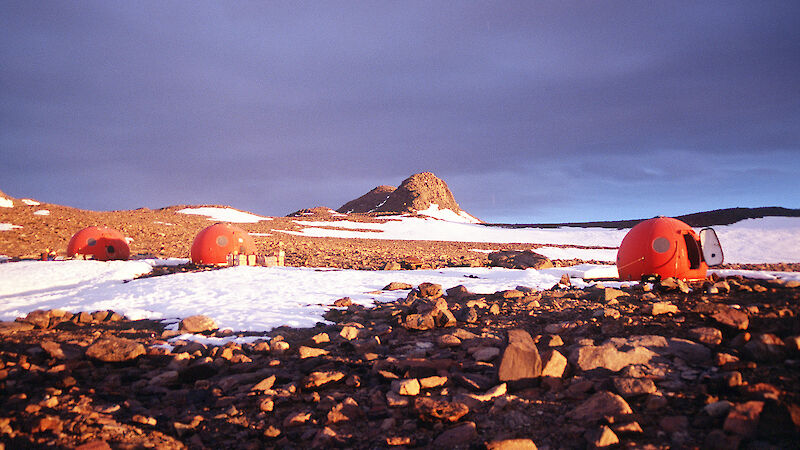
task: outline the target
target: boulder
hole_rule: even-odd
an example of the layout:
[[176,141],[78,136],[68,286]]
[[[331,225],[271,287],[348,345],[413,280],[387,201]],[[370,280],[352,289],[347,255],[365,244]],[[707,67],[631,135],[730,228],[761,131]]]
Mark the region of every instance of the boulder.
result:
[[195,315],[184,318],[180,323],[179,331],[183,333],[201,333],[213,331],[219,328],[215,321],[211,318],[203,315]]
[[86,356],[104,362],[120,362],[132,360],[146,353],[145,347],[142,344],[135,341],[123,338],[111,337],[101,338],[96,341],[86,349]]
[[491,266],[515,269],[526,269],[530,268],[537,269],[551,268],[554,267],[551,261],[546,257],[530,250],[520,251],[507,250],[490,253],[488,256]]

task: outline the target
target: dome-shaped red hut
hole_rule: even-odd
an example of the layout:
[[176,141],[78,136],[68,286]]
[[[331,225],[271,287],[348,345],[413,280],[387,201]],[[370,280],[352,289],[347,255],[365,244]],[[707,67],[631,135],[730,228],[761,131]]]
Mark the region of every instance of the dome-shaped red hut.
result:
[[640,280],[646,277],[657,277],[661,279],[671,277],[690,280],[696,280],[705,278],[708,266],[721,264],[723,259],[721,247],[713,230],[709,228],[703,229],[700,238],[690,226],[679,220],[666,217],[658,217],[641,222],[632,228],[623,239],[617,254],[616,263],[620,280]]
[[247,232],[238,227],[225,223],[217,223],[200,231],[194,239],[191,249],[191,259],[194,264],[212,264],[223,265],[228,263],[228,255],[251,255],[256,253],[256,247],[253,239]]
[[116,230],[108,227],[97,227],[93,226],[82,229],[73,235],[68,244],[67,253],[69,257],[75,257],[76,255],[89,256],[94,259],[102,261],[115,260],[127,260],[130,256],[130,249],[125,237],[123,234]]

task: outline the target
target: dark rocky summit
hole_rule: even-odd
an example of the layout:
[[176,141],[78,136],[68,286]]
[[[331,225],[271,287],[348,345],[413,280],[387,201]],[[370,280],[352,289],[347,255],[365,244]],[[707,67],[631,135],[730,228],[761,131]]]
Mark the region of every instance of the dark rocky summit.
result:
[[167,330],[161,321],[127,319],[111,311],[73,313],[57,310],[33,311],[15,322],[0,322],[0,447],[11,448],[330,448],[594,448],[612,446],[635,448],[794,448],[800,435],[800,282],[713,277],[701,282],[648,284],[616,289],[597,286],[577,290],[567,278],[546,292],[522,286],[488,295],[470,293],[462,286],[445,287],[427,282],[414,287],[402,283],[403,272],[397,272],[398,281],[385,287],[398,293],[398,300],[366,308],[343,301],[326,314],[328,322],[306,330],[283,327],[258,335],[220,330],[206,317],[185,318],[184,328],[196,326],[211,338],[250,336],[248,343],[229,342],[219,347],[177,338],[180,332]]
[[345,204],[336,211],[343,213],[411,213],[428,209],[431,204],[436,204],[441,209],[449,209],[458,214],[462,211],[445,182],[429,172],[423,172],[411,176],[402,182],[396,189],[390,186],[379,186],[359,198]]

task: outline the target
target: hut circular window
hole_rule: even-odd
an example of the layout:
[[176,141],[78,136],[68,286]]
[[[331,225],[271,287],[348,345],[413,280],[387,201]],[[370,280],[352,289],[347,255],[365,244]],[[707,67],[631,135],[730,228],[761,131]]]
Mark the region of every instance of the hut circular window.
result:
[[663,253],[667,252],[670,248],[670,243],[668,239],[664,237],[658,237],[653,241],[652,245],[653,249],[658,253]]

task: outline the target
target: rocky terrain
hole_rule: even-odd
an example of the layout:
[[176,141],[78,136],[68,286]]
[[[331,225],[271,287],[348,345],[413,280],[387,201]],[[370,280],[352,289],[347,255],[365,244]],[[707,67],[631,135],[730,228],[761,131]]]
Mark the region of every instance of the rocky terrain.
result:
[[[156,321],[131,321],[112,312],[35,311],[14,322],[0,323],[0,441],[8,448],[57,447],[91,449],[114,448],[599,448],[613,446],[636,448],[794,448],[800,436],[800,283],[713,278],[690,284],[672,280],[626,288],[572,288],[567,277],[550,291],[535,291],[523,286],[491,295],[474,295],[460,286],[404,285],[402,272],[397,272],[398,281],[383,288],[400,290],[396,301],[366,308],[350,304],[348,297],[336,301],[326,316],[330,323],[307,329],[279,328],[242,344],[209,345],[173,339],[179,334]],[[181,331],[231,338],[231,331],[218,331],[212,319],[198,316],[183,319]]]
[[[690,284],[673,280],[621,288],[574,288],[567,276],[551,290],[539,291],[523,286],[489,295],[471,294],[462,286],[406,285],[399,270],[396,281],[383,289],[397,292],[397,300],[366,309],[343,297],[330,306],[326,322],[309,329],[277,328],[268,333],[238,333],[234,330],[218,330],[213,320],[202,316],[184,318],[177,332],[165,322],[128,319],[112,311],[36,311],[0,326],[0,447],[11,448],[377,448],[795,448],[800,432],[800,283],[713,277]],[[538,243],[495,244],[456,242],[318,238],[293,235],[303,220],[348,220],[352,229],[386,214],[421,210],[433,203],[461,212],[446,185],[431,174],[417,174],[396,188],[381,186],[339,209],[358,211],[345,215],[325,207],[303,209],[281,218],[237,225],[254,235],[260,253],[284,248],[288,265],[363,269],[408,269],[490,265],[513,268],[563,266],[586,261],[545,259],[534,253]],[[90,225],[108,225],[131,237],[131,252],[137,256],[186,257],[196,232],[213,223],[203,216],[178,213],[184,206],[126,211],[96,212],[14,198],[0,193],[13,207],[0,207],[0,222],[20,226],[0,233],[0,254],[15,258],[39,258],[42,253],[64,255],[71,234]],[[799,264],[726,265],[725,267],[800,271]],[[185,265],[156,268],[148,277],[209,268]],[[209,344],[178,339],[182,332],[207,334]],[[238,338],[238,343],[212,340]]]

